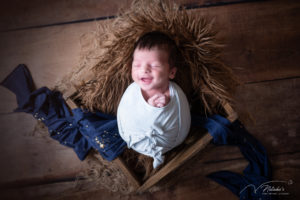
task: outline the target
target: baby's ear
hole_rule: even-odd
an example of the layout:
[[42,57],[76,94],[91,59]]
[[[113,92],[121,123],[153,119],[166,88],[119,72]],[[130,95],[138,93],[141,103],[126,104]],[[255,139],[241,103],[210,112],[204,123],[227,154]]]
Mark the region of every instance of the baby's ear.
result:
[[172,67],[170,70],[169,74],[169,78],[172,79],[174,79],[177,71],[177,68],[176,67]]

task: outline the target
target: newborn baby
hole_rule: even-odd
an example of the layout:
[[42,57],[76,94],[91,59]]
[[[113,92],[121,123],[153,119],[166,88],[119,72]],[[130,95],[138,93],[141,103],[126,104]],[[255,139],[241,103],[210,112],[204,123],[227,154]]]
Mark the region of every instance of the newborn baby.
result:
[[180,87],[169,79],[174,79],[177,71],[176,64],[176,60],[178,57],[178,51],[175,42],[166,35],[159,32],[150,32],[141,37],[138,41],[134,52],[131,72],[132,78],[134,82],[127,88],[122,97],[118,108],[117,115],[118,126],[120,135],[129,147],[142,154],[153,157],[154,161],[152,166],[155,168],[164,162],[164,158],[163,154],[182,143],[188,134],[191,122],[189,105],[186,96]]

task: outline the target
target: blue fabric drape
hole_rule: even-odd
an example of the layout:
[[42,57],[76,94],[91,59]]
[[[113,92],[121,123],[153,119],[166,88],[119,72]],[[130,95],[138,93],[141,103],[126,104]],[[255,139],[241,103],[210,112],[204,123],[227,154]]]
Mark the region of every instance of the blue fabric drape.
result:
[[275,199],[276,196],[268,194],[264,194],[262,184],[266,183],[271,180],[271,166],[265,149],[245,128],[242,123],[238,120],[232,123],[231,123],[225,118],[219,115],[214,115],[210,117],[192,116],[192,125],[197,126],[201,126],[207,129],[209,133],[213,136],[213,143],[217,145],[231,145],[238,146],[245,159],[249,162],[248,166],[243,170],[243,174],[240,174],[228,171],[220,171],[209,174],[207,177],[226,187],[242,199],[253,199],[262,200]]
[[25,112],[33,115],[37,119],[43,122],[48,128],[51,137],[66,146],[73,148],[80,160],[84,159],[91,148],[95,148],[104,158],[110,161],[116,157],[122,152],[126,145],[126,144],[121,138],[118,133],[116,118],[99,112],[93,113],[87,112],[80,109],[74,109],[71,113],[69,110],[60,92],[56,91],[52,91],[45,86],[35,91],[31,74],[25,65],[20,64],[0,84],[13,92],[16,96],[18,104],[18,108],[14,112]]
[[[117,157],[125,149],[126,143],[120,138],[118,130],[116,117],[99,112],[92,113],[78,108],[70,112],[60,92],[56,91],[52,91],[45,87],[35,90],[32,78],[26,66],[21,64],[0,84],[12,91],[17,96],[18,108],[14,112],[24,112],[29,113],[39,120],[43,121],[48,128],[51,137],[66,146],[73,148],[80,160],[84,159],[91,148],[98,150],[102,157],[110,161]],[[206,128],[213,137],[213,143],[217,145],[234,145],[238,146],[242,154],[249,162],[248,166],[244,169],[243,174],[239,174],[228,171],[221,171],[209,174],[208,177],[226,187],[242,199],[259,199],[261,200],[274,199],[272,196],[263,194],[261,190],[256,190],[262,184],[271,180],[271,173],[270,164],[265,149],[245,128],[238,120],[232,123],[225,118],[219,115],[215,115],[208,117],[197,115],[192,115],[192,126],[198,126]],[[246,187],[253,183],[253,187]]]

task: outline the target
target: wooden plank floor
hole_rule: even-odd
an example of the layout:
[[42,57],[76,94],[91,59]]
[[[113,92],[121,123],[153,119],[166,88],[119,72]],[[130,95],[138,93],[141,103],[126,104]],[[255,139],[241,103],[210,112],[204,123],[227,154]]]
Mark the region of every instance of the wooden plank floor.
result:
[[[260,140],[267,150],[273,165],[275,178],[279,180],[293,180],[294,184],[290,185],[288,189],[291,194],[286,199],[297,199],[300,178],[299,167],[299,134],[300,70],[299,65],[300,39],[300,5],[299,1],[253,1],[249,2],[237,1],[231,1],[177,0],[176,2],[194,7],[188,12],[195,12],[215,19],[217,28],[222,30],[219,34],[219,39],[227,44],[224,50],[224,61],[234,69],[236,73],[245,85],[239,88],[237,95],[238,107],[240,111],[247,110],[257,123],[247,125],[248,130]],[[42,4],[37,0],[28,2],[13,0],[1,7],[0,28],[0,57],[0,81],[19,63],[27,64],[32,74],[37,87],[46,86],[53,87],[66,75],[79,65],[79,61],[81,48],[80,39],[83,35],[96,29],[96,23],[111,23],[110,19],[105,20],[80,22],[87,19],[103,18],[115,15],[120,6],[119,1],[72,1],[68,0],[58,1],[50,1]],[[0,187],[0,199],[9,199],[124,199],[118,194],[112,194],[102,189],[95,191],[79,192],[73,189],[74,178],[79,172],[86,168],[86,163],[78,160],[73,150],[66,148],[51,140],[30,136],[35,126],[36,122],[31,116],[20,113],[10,113],[16,106],[15,97],[5,89],[0,86],[0,128],[2,136],[0,143]],[[126,199],[225,199],[237,199],[229,190],[207,179],[205,175],[211,172],[226,169],[240,172],[247,164],[236,147],[217,147],[210,145],[206,150],[198,155],[189,163],[176,171],[176,175],[170,176],[159,184],[159,190],[144,194],[127,196]],[[123,5],[129,5],[130,0],[125,0]],[[37,26],[41,28],[28,28]],[[7,31],[13,29],[23,30]]]
[[[120,8],[128,8],[133,0],[109,0],[111,1],[103,0],[91,0],[87,1],[81,0],[74,1],[68,0],[53,0],[48,2],[42,3],[38,0],[33,0],[26,2],[19,0],[12,0],[10,1],[6,1],[2,6],[0,16],[0,30],[3,31],[21,29],[26,29],[36,27],[53,25],[57,24],[76,23],[88,20],[104,19],[106,18],[115,16]],[[235,2],[239,2],[241,0],[209,0],[211,1],[203,0],[173,0],[174,3],[188,7],[203,7],[205,6]]]

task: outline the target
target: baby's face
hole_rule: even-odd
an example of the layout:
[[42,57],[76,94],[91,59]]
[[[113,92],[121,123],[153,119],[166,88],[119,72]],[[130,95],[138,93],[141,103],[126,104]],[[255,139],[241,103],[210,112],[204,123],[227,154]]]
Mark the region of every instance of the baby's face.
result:
[[169,55],[167,51],[155,47],[151,49],[136,49],[134,52],[132,66],[132,77],[134,81],[139,85],[144,92],[161,92],[168,88],[169,80],[175,78],[176,68],[174,67],[170,69],[170,66],[168,61]]

